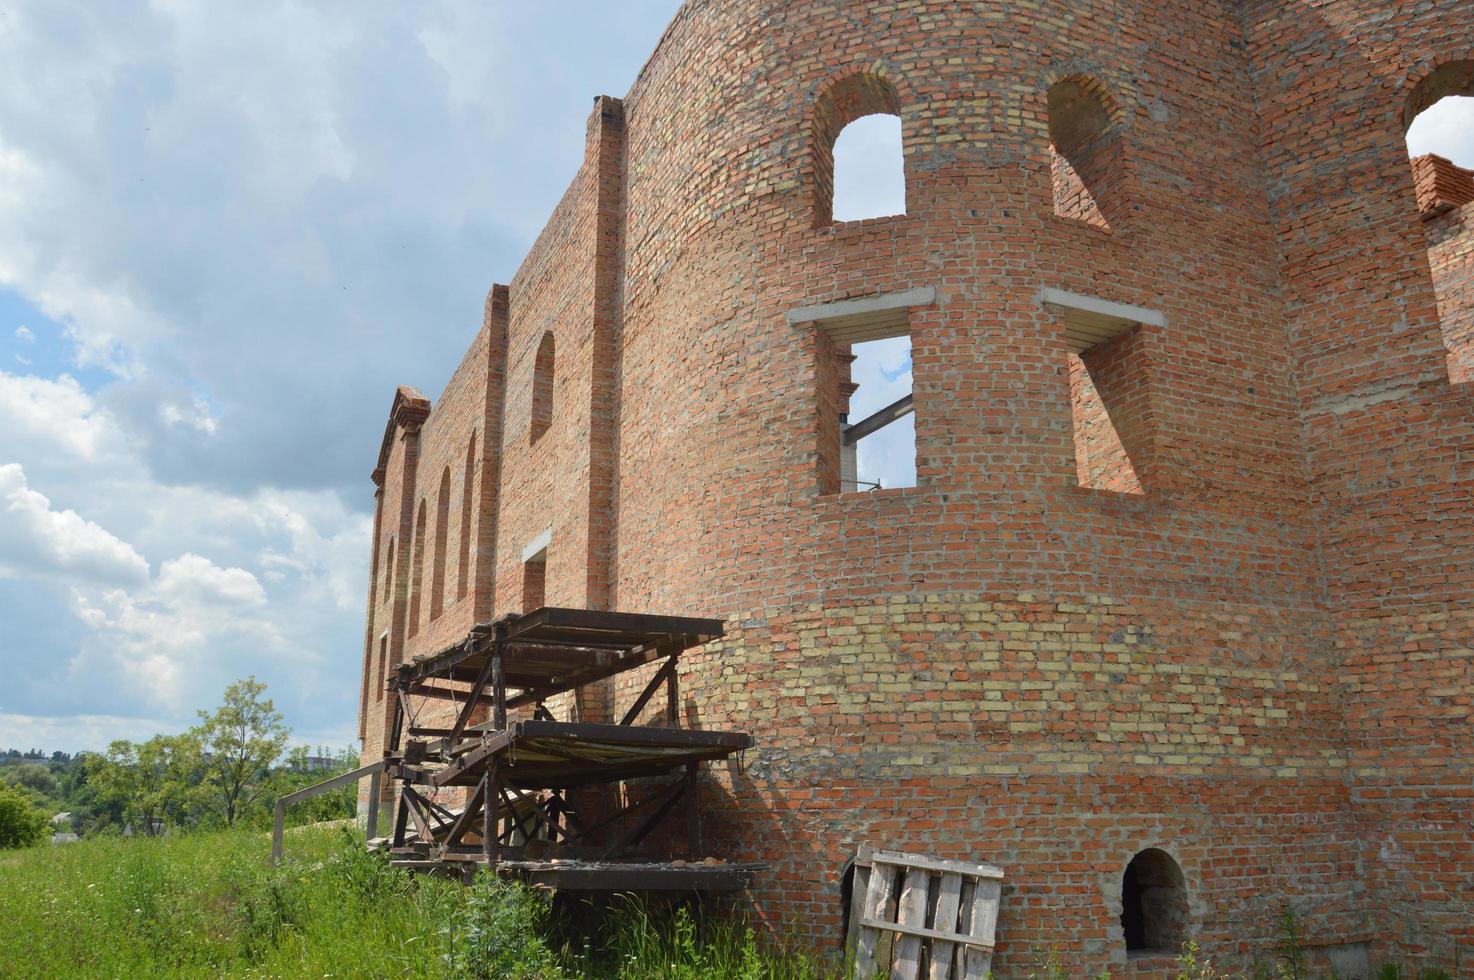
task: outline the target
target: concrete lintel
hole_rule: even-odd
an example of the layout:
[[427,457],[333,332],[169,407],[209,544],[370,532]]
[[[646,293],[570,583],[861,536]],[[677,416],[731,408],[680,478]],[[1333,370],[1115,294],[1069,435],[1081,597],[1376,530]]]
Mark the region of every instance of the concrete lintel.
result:
[[1166,327],[1166,316],[1159,311],[1133,305],[1100,299],[1045,286],[1040,293],[1040,302],[1047,306],[1053,306],[1119,322],[1123,324],[1141,324],[1158,327]]
[[521,560],[525,563],[536,557],[540,552],[544,552],[550,545],[552,537],[552,527],[550,526],[535,537],[523,548]]
[[861,317],[921,306],[932,305],[937,301],[934,287],[917,287],[899,292],[880,294],[802,307],[790,311],[785,315],[789,323],[820,322],[845,318]]

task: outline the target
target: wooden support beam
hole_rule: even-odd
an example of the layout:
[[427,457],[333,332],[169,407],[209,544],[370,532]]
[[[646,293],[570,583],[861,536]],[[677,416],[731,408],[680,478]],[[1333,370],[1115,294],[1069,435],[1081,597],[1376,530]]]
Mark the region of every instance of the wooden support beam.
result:
[[676,668],[677,656],[671,656],[659,669],[651,679],[634,703],[623,716],[619,724],[624,725],[631,725],[639,716],[671,671]]
[[684,794],[686,787],[684,780],[675,784],[659,806],[643,821],[600,856],[601,861],[618,857],[643,840],[674,805]]
[[422,840],[431,845],[435,844],[435,836],[429,821],[429,817],[422,808],[423,800],[415,790],[406,784],[401,791],[401,799],[407,805],[409,814],[413,821],[417,831]]
[[505,644],[504,631],[498,631],[489,662],[492,672],[491,678],[493,699],[493,728],[498,731],[505,730],[507,713],[504,661]]
[[407,805],[402,794],[397,809],[391,844],[391,848],[402,848],[405,843],[405,835],[408,816]]
[[483,785],[483,799],[482,816],[483,824],[482,843],[483,859],[492,873],[496,872],[499,848],[497,837],[497,808],[496,803],[500,790],[500,779],[496,761],[493,757],[489,762]]
[[[447,738],[447,744],[452,748],[469,722],[470,717],[492,673],[492,663],[489,659],[483,667],[471,689],[467,694],[467,701],[459,713],[450,734]],[[498,646],[504,631],[499,627],[496,634]],[[468,650],[476,640],[470,638],[465,642]]]
[[[409,692],[412,696],[429,698],[463,704],[468,703],[468,692],[430,685],[421,685]],[[469,702],[478,706],[489,705],[493,702],[491,697],[483,694]]]
[[843,445],[852,445],[861,439],[914,412],[914,402],[912,393],[907,395],[858,422],[843,429],[842,438]]
[[478,814],[484,802],[484,793],[487,776],[483,775],[481,780],[467,800],[466,806],[452,825],[445,841],[446,849],[460,842]]

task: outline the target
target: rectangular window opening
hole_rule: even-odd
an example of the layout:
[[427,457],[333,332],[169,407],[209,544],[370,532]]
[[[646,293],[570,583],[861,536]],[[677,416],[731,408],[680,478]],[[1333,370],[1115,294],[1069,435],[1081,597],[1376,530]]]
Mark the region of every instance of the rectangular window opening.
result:
[[821,493],[861,493],[884,489],[916,486],[916,439],[912,384],[911,337],[906,334],[850,344],[822,343],[827,370],[820,371],[823,388],[821,429]]
[[1146,491],[1139,470],[1149,449],[1147,442],[1146,385],[1133,350],[1135,331],[1095,345],[1084,350],[1067,354],[1077,480],[1081,487],[1142,496]]
[[900,291],[851,298],[792,309],[785,316],[794,325],[812,324],[815,331],[815,387],[818,491],[824,495],[918,486],[917,451],[912,378],[912,310],[936,305],[937,297],[933,286],[917,286]]
[[522,613],[528,613],[545,606],[545,597],[547,549],[543,548],[523,561]]

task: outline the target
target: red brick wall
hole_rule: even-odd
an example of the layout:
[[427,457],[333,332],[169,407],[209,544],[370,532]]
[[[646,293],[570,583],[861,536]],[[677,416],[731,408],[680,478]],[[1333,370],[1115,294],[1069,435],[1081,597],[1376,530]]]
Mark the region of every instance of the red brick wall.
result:
[[1282,267],[1286,320],[1300,382],[1304,452],[1315,491],[1322,575],[1344,693],[1352,794],[1362,829],[1362,873],[1380,937],[1392,953],[1452,963],[1456,945],[1468,963],[1474,941],[1474,831],[1467,817],[1474,802],[1471,756],[1471,585],[1474,581],[1474,389],[1451,381],[1444,331],[1429,262],[1430,237],[1421,219],[1403,139],[1405,105],[1438,63],[1469,56],[1474,7],[1457,3],[1391,7],[1368,0],[1340,0],[1333,4],[1264,2],[1247,5],[1248,48],[1260,101],[1265,167]]
[[[1371,941],[1379,952],[1447,960],[1470,936],[1469,768],[1472,398],[1449,380],[1429,258],[1447,251],[1418,214],[1398,118],[1410,85],[1474,27],[1474,9],[1446,0],[1389,18],[1387,2],[1047,2],[1038,4],[690,2],[681,10],[627,98],[595,102],[583,166],[421,433],[417,471],[396,440],[383,484],[384,536],[451,470],[450,523],[458,521],[459,462],[478,403],[486,439],[474,608],[453,604],[395,657],[424,653],[521,604],[523,549],[548,527],[547,602],[727,617],[730,637],[692,657],[683,676],[683,710],[694,723],[752,731],[759,746],[706,782],[716,849],[772,862],[752,897],[774,925],[837,941],[839,867],[860,840],[998,862],[1008,869],[997,966],[1022,974],[1041,945],[1055,945],[1082,971],[1148,972],[1162,965],[1125,961],[1119,876],[1137,850],[1163,847],[1186,872],[1193,934],[1228,964],[1271,950],[1280,902],[1292,900],[1321,959],[1333,945]],[[930,285],[937,303],[911,310],[918,486],[857,495],[828,492],[837,358],[813,325],[786,321],[794,307]],[[1157,310],[1165,320],[1085,355],[1146,493],[1081,488],[1064,322],[1038,301],[1042,286]],[[907,215],[835,225],[821,219],[833,93],[871,91],[893,89],[906,144]],[[1089,77],[1113,107],[1109,228],[1055,214],[1047,94],[1058,79]],[[552,425],[529,445],[533,359],[547,330],[558,350]],[[607,718],[609,696],[557,710]],[[644,678],[623,678],[612,707],[626,705]],[[364,752],[382,744],[371,707]]]
[[[1474,199],[1461,206],[1429,218],[1424,225],[1431,274],[1433,279],[1444,340],[1447,348],[1450,377],[1455,383],[1474,384]],[[1469,174],[1470,180],[1474,185],[1474,174]]]

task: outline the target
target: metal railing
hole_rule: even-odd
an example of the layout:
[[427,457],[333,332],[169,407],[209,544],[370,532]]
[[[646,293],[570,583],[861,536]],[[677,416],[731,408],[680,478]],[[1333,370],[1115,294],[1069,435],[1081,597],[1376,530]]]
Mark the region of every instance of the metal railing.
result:
[[369,805],[367,816],[366,836],[371,839],[376,836],[381,777],[386,761],[381,760],[338,775],[316,784],[280,797],[275,806],[271,858],[271,863],[274,867],[282,858],[285,814],[288,806],[350,783],[355,783],[366,776],[370,778]]

